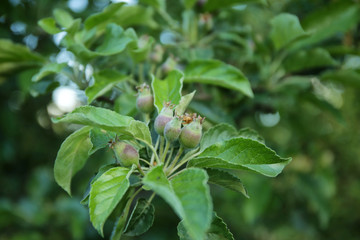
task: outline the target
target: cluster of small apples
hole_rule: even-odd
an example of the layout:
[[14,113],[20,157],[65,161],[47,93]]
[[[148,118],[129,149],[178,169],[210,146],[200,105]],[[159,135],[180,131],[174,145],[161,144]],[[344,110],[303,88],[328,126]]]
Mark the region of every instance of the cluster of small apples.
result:
[[188,114],[181,116],[174,115],[174,105],[167,102],[155,120],[154,125],[155,130],[159,135],[164,136],[167,141],[172,142],[179,140],[181,145],[186,148],[195,148],[199,143],[201,139],[202,135],[202,124],[205,119],[195,114],[190,115]]
[[[174,114],[175,106],[169,102],[164,104],[164,106],[156,118],[154,124],[154,129],[160,136],[165,137],[166,141],[172,143],[178,140],[184,148],[195,148],[200,142],[202,135],[202,124],[205,118],[200,117],[195,114],[187,114],[180,116]],[[111,143],[111,147],[114,151],[116,157],[124,167],[129,167],[134,164],[139,166],[139,153],[132,145],[124,141],[116,141]],[[147,84],[143,84],[138,87],[138,96],[136,102],[137,109],[143,113],[150,114],[154,109],[154,99],[149,86]]]

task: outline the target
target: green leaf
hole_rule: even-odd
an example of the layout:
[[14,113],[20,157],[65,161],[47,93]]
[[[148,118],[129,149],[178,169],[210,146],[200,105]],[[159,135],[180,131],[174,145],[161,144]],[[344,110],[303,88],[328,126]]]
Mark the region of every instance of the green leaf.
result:
[[326,81],[331,81],[354,87],[360,88],[360,73],[357,72],[353,70],[341,69],[340,70],[330,71],[328,71],[321,75],[321,80]]
[[71,186],[71,179],[84,165],[89,156],[89,152],[92,148],[92,144],[89,137],[89,133],[92,127],[84,127],[79,130],[71,134],[62,144],[57,154],[54,167],[54,176],[57,183],[71,196],[70,184]]
[[189,105],[189,109],[193,110],[192,111],[197,113],[202,116],[205,116],[208,122],[209,121],[215,123],[224,123],[235,124],[234,119],[230,116],[230,112],[223,108],[221,106],[214,102],[209,102],[205,103],[205,102],[192,101]]
[[53,14],[57,23],[64,28],[68,28],[71,27],[74,21],[73,17],[66,11],[62,9],[55,9],[53,12]]
[[155,209],[153,205],[145,199],[141,198],[137,202],[131,215],[129,220],[125,231],[125,235],[130,236],[138,236],[146,232],[152,226],[154,219],[154,217]]
[[51,75],[51,74],[55,74],[60,73],[65,66],[67,66],[67,64],[65,63],[57,64],[59,63],[48,63],[39,70],[39,72],[32,77],[32,81],[35,82],[39,81],[45,77]]
[[123,28],[113,23],[107,25],[106,30],[104,42],[96,49],[96,52],[102,55],[111,55],[119,53],[123,51],[129,43],[133,41],[133,39],[124,34]]
[[101,25],[105,26],[107,23],[111,22],[111,19],[115,17],[115,15],[120,8],[126,3],[122,2],[119,2],[121,3],[115,3],[111,4],[105,8],[102,12],[98,13],[96,13],[87,18],[84,23],[85,28],[88,30],[97,26],[97,25]]
[[97,127],[107,130],[117,132],[123,132],[125,128],[129,126],[133,118],[127,116],[123,116],[113,111],[103,108],[99,107],[87,106],[83,106],[74,110],[73,112],[69,113],[62,117],[58,118],[53,118],[53,122],[56,123],[63,122],[68,123],[72,123]]
[[134,116],[137,112],[136,105],[136,96],[134,92],[125,92],[119,96],[115,101],[115,103],[114,110],[122,115],[130,116]]
[[334,66],[338,64],[325,49],[319,48],[314,48],[316,49],[305,50],[299,51],[292,55],[291,55],[285,59],[283,63],[285,68],[287,72],[294,72],[311,69],[321,67],[325,67]]
[[160,9],[165,10],[166,8],[166,0],[140,0],[141,3],[146,4],[155,8],[156,9]]
[[147,143],[148,145],[152,145],[152,143],[151,134],[148,125],[143,122],[135,120],[132,120],[128,128],[125,130],[132,136],[136,139],[143,142]]
[[308,36],[308,35],[303,29],[300,24],[298,17],[294,15],[286,13],[282,13],[274,17],[270,22],[272,29],[270,35],[271,38],[276,49],[278,50],[288,45],[294,41],[300,38],[302,38]]
[[92,128],[90,132],[90,137],[92,145],[93,145],[91,150],[89,151],[89,155],[93,154],[95,152],[100,149],[104,148],[108,146],[109,141],[115,139],[116,135],[114,132],[111,132],[103,130],[99,128]]
[[114,70],[103,70],[93,75],[94,77],[95,82],[92,86],[88,87],[85,91],[86,95],[88,98],[88,102],[89,104],[98,97],[103,95],[109,91],[117,84],[127,79],[129,77],[118,72]]
[[310,32],[312,33],[310,37],[300,40],[295,44],[294,43],[293,49],[297,49],[320,42],[338,33],[343,33],[356,26],[360,18],[360,8],[358,4],[351,1],[344,0],[342,1],[338,1],[325,5],[317,11],[314,11],[309,15],[302,21],[302,25],[306,32]]
[[166,177],[163,171],[163,166],[157,166],[150,170],[143,180],[144,186],[151,188],[156,193],[160,195],[173,209],[182,220],[185,227],[192,239],[199,240],[203,240],[206,232],[210,228],[212,209],[212,204],[208,185],[206,184],[208,177],[205,171],[197,168],[185,169],[169,182]]
[[90,192],[89,207],[90,219],[93,225],[98,232],[103,236],[103,226],[106,220],[124,196],[130,185],[129,179],[129,169],[121,167],[115,167],[117,168],[112,168],[104,173],[92,184]]
[[170,72],[167,77],[163,80],[158,79],[153,76],[152,77],[152,85],[151,83],[153,93],[154,95],[154,103],[159,113],[162,109],[165,102],[169,102],[169,101],[173,104],[177,105],[180,102],[181,98],[181,92],[183,85],[183,77],[184,75],[179,71],[175,70],[171,72]]
[[[120,240],[122,235],[123,235],[126,225],[130,209],[134,195],[134,188],[130,188],[130,189],[123,198],[120,202],[118,207],[122,207],[120,209],[122,212],[118,218],[117,219],[114,225],[110,238],[110,240]],[[119,215],[119,213],[117,214],[115,209],[113,214],[114,214]]]
[[[215,212],[214,211],[212,222],[210,228],[206,234],[204,240],[234,240],[232,233],[230,231],[227,226],[221,218],[217,216]],[[178,229],[178,235],[180,239],[181,240],[192,240],[192,239],[188,234],[185,228],[184,227],[183,222],[180,222],[177,229]]]
[[184,82],[190,83],[192,82],[196,82],[215,85],[239,91],[246,95],[246,96],[253,97],[253,93],[250,84],[248,80],[240,70],[232,66],[217,60],[198,60],[192,62],[186,67],[185,72],[185,77]]
[[232,126],[228,124],[222,123],[213,127],[206,131],[202,137],[200,144],[200,151],[204,150],[210,146],[239,136],[236,129]]
[[238,136],[241,137],[250,139],[261,142],[261,143],[265,143],[265,141],[263,137],[256,131],[250,128],[243,128],[238,131]]
[[244,186],[240,179],[231,173],[216,169],[212,169],[208,168],[204,170],[206,170],[209,177],[209,181],[207,182],[211,183],[230,189],[237,192],[242,193],[245,197],[249,198],[247,191]]
[[190,9],[193,8],[193,7],[197,1],[198,0],[182,0],[182,2],[186,9]]
[[137,36],[136,31],[132,29],[128,29],[126,35],[134,40],[130,46],[128,52],[133,60],[138,63],[141,62],[145,61],[148,57],[154,43],[154,38],[146,35],[144,35],[139,38]]
[[187,108],[189,104],[192,100],[194,95],[195,95],[196,91],[195,89],[194,91],[184,96],[182,96],[180,100],[178,105],[175,107],[175,111],[176,115],[183,115]]
[[110,169],[116,167],[118,167],[118,164],[108,164],[101,167],[100,168],[96,175],[91,179],[90,183],[89,188],[80,203],[83,205],[88,205],[89,201],[90,191],[91,185],[104,173]]
[[0,39],[0,75],[13,72],[20,69],[33,68],[37,68],[41,67],[44,63],[44,58],[40,55],[36,53],[32,52],[25,46],[20,44],[16,44],[11,41],[7,39]]
[[141,25],[148,26],[152,28],[156,28],[157,24],[153,18],[153,13],[154,13],[152,8],[146,8],[142,6],[137,5],[131,6],[124,6],[123,7],[124,3],[113,3],[104,9],[101,13],[97,13],[92,15],[86,19],[85,24],[85,28],[88,30],[95,27],[98,29],[102,29],[109,23],[114,23],[120,25],[125,28],[130,26]]
[[147,26],[151,28],[156,28],[159,26],[153,18],[154,12],[152,8],[148,8],[138,5],[133,5],[131,6],[125,6],[118,11],[116,15],[115,22],[125,28],[127,27],[134,26],[142,25],[143,26]]
[[207,11],[215,11],[219,9],[229,7],[240,4],[253,3],[261,3],[265,4],[267,2],[264,0],[220,0],[222,1],[216,0],[208,0],[205,2],[204,9]]
[[74,41],[65,37],[68,41],[65,44],[68,48],[71,51],[83,61],[88,61],[96,57],[103,56],[108,56],[118,54],[124,51],[129,44],[135,40],[128,35],[127,31],[124,31],[122,27],[114,23],[111,23],[106,26],[105,36],[103,42],[99,46],[95,47],[95,51],[91,50],[86,46],[85,47],[86,33],[91,37],[89,38],[94,38],[94,34],[97,32],[92,30],[82,32],[82,36],[75,37],[76,41]]
[[217,143],[207,148],[197,157],[189,161],[188,167],[222,168],[231,169],[244,169],[251,170],[269,177],[276,177],[291,160],[291,158],[282,158],[279,156],[272,150],[260,142],[249,139],[238,137],[240,138],[235,138],[222,142]]
[[38,21],[38,25],[46,32],[50,34],[56,34],[62,31],[56,26],[56,22],[53,18],[49,17],[50,18],[44,18]]

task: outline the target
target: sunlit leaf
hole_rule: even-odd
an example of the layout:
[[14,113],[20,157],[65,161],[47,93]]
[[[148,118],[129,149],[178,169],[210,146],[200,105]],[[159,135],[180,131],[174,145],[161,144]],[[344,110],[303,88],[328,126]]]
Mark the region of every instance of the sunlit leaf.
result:
[[152,76],[152,82],[151,86],[153,91],[154,97],[154,103],[159,113],[161,111],[163,107],[165,102],[170,102],[175,105],[179,103],[181,99],[181,92],[183,84],[183,74],[179,71],[175,70],[171,72],[170,72],[167,77],[163,80],[158,79],[154,76]]
[[144,184],[162,197],[173,209],[182,220],[185,227],[190,236],[195,240],[203,240],[206,232],[209,229],[212,217],[212,204],[208,186],[206,183],[208,178],[206,172],[203,170],[194,168],[185,170],[180,173],[170,181],[168,181],[163,171],[163,166],[158,166],[150,170],[143,180]]
[[189,161],[188,166],[211,168],[240,169],[248,169],[270,177],[276,177],[291,160],[291,158],[282,158],[279,156],[272,150],[260,142],[249,139],[238,137],[240,138],[235,138],[222,142],[217,143],[207,148],[197,157]]
[[250,97],[253,97],[253,93],[250,84],[248,80],[240,70],[232,66],[217,60],[198,60],[192,62],[186,67],[185,72],[185,77],[184,82],[189,83],[196,82],[215,85],[223,87],[242,92],[244,94]]
[[57,183],[70,195],[71,195],[70,187],[72,178],[85,164],[89,156],[89,152],[92,148],[92,144],[89,137],[89,133],[92,127],[84,127],[79,130],[71,134],[62,144],[59,150],[55,161],[54,170],[54,176]]
[[103,70],[93,75],[95,81],[93,85],[89,87],[85,90],[86,95],[88,98],[88,103],[90,103],[96,99],[98,97],[103,95],[109,91],[117,84],[125,80],[129,77],[118,72],[113,70]]
[[128,177],[129,169],[121,167],[118,167],[110,169],[101,175],[91,186],[89,202],[89,207],[90,219],[93,225],[103,237],[103,227],[106,220],[125,194],[130,185]]

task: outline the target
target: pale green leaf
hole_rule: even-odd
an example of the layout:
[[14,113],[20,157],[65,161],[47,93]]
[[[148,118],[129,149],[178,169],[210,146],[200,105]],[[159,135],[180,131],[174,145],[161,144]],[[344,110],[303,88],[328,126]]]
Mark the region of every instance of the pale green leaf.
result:
[[[215,212],[214,211],[213,216],[213,217],[210,228],[206,234],[204,240],[234,240],[232,233],[230,231],[227,226],[221,218],[217,216]],[[177,228],[178,230],[178,235],[180,239],[181,240],[192,240],[192,239],[188,234],[184,226],[183,222],[180,222]]]
[[154,95],[154,103],[159,113],[161,111],[163,107],[165,102],[169,102],[169,101],[173,104],[177,105],[180,101],[181,99],[181,92],[183,84],[183,74],[179,71],[175,70],[171,72],[170,72],[167,77],[163,80],[157,79],[156,77],[152,76],[152,85],[151,83],[153,93]]
[[145,61],[148,57],[154,43],[154,38],[146,36],[146,37],[141,38],[136,40],[137,42],[136,47],[131,49],[129,49],[129,53],[132,59],[137,63]]
[[277,50],[282,48],[288,45],[294,41],[300,38],[302,38],[308,36],[308,35],[303,29],[301,25],[297,16],[290,14],[286,13],[282,13],[274,17],[270,22],[272,29],[270,35],[271,38],[274,45]]
[[71,134],[62,144],[57,154],[54,167],[54,176],[57,183],[70,195],[71,195],[70,187],[72,178],[84,165],[89,156],[89,152],[92,147],[92,144],[89,137],[89,133],[92,127],[84,127],[79,130]]
[[121,200],[130,186],[129,177],[129,169],[121,167],[118,167],[110,169],[101,175],[91,186],[89,204],[89,209],[90,219],[93,225],[103,237],[103,227],[106,220]]
[[208,176],[204,170],[193,168],[184,170],[175,177],[169,182],[166,177],[163,171],[163,166],[158,166],[150,170],[143,180],[144,184],[162,197],[173,209],[182,220],[187,231],[194,240],[203,240],[206,232],[210,226],[212,216],[212,204],[208,186],[207,184]]
[[186,95],[181,97],[179,104],[175,107],[175,111],[176,115],[180,116],[184,114],[188,106],[192,100],[194,95],[195,95],[196,91],[195,89],[194,91]]
[[86,95],[88,98],[88,103],[90,103],[98,97],[103,95],[109,91],[117,84],[127,79],[128,77],[114,70],[103,70],[93,75],[95,81],[93,85],[89,87],[85,90]]
[[53,18],[49,17],[50,18],[44,18],[38,21],[38,25],[46,32],[50,34],[56,34],[62,31],[56,26],[56,22]]
[[243,194],[245,197],[249,198],[247,191],[244,186],[240,179],[234,175],[228,172],[223,171],[223,170],[207,168],[206,170],[209,177],[209,178],[208,182],[211,183],[224,187]]
[[125,231],[125,235],[130,236],[138,236],[146,232],[152,226],[154,219],[154,217],[155,209],[153,205],[145,199],[141,198],[140,200],[139,198],[130,217]]
[[53,14],[57,23],[61,26],[65,28],[68,28],[72,26],[74,20],[72,16],[66,11],[62,9],[55,9],[53,12]]
[[39,72],[32,77],[32,81],[36,82],[39,81],[45,77],[51,75],[51,74],[55,74],[60,73],[65,66],[67,66],[67,64],[65,63],[48,63],[39,70]]
[[240,70],[232,66],[217,60],[197,60],[190,63],[185,69],[185,77],[184,82],[190,83],[192,82],[196,82],[215,85],[227,88],[241,92],[247,96],[253,97],[253,93],[250,84],[248,80]]
[[147,143],[148,145],[152,145],[151,133],[147,125],[143,122],[135,120],[134,119],[126,129],[126,133],[127,132],[136,139],[143,142]]
[[121,115],[113,111],[104,108],[89,106],[83,106],[74,110],[73,112],[69,113],[62,117],[53,119],[53,122],[57,123],[62,122],[68,123],[72,123],[97,127],[107,130],[117,132],[123,132],[125,128],[129,126],[133,118],[126,116]]
[[238,138],[234,138],[223,142],[217,143],[207,148],[197,157],[189,161],[188,167],[195,166],[195,167],[214,168],[237,169],[248,169],[270,177],[276,177],[291,160],[291,158],[282,158],[279,156],[272,150],[260,142],[240,137]]

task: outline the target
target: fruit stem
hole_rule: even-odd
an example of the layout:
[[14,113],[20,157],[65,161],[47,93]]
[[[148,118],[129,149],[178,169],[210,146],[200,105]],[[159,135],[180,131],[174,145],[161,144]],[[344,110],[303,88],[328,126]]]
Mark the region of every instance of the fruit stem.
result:
[[146,141],[143,140],[139,138],[136,138],[137,140],[142,142],[148,146],[152,151],[154,155],[157,162],[158,163],[160,163],[160,160],[158,154],[157,155],[156,151],[153,146]]
[[152,194],[148,200],[148,203],[151,203],[156,194],[154,193],[152,193]]
[[139,158],[140,160],[146,163],[150,166],[151,165],[150,162],[142,158]]
[[144,81],[144,64],[139,64],[139,69],[138,67],[139,73],[139,79],[140,83],[143,83]]
[[141,175],[145,176],[145,174],[141,167],[139,163],[138,162],[137,167],[138,169],[141,174]]
[[181,144],[180,147],[176,155],[171,164],[167,169],[168,172],[173,172],[172,170],[176,164],[178,160],[182,154],[184,150],[184,148]]
[[164,162],[168,152],[171,144],[170,141],[166,141],[166,144],[165,149],[161,156],[161,162]]
[[158,149],[159,142],[160,136],[158,136],[155,146],[155,152],[153,152],[150,163],[150,166],[153,166],[154,164],[154,158],[156,153]]
[[165,167],[163,168],[167,168],[171,160],[172,155],[174,150],[174,147],[171,147],[170,153],[167,159],[166,158]]
[[165,138],[163,136],[160,136],[160,146],[159,155],[162,159],[163,152],[164,150],[164,146]]
[[199,153],[196,153],[188,157],[181,160],[177,166],[172,169],[171,170],[169,174],[170,175],[183,165],[193,158],[200,154],[202,152],[197,152]]

